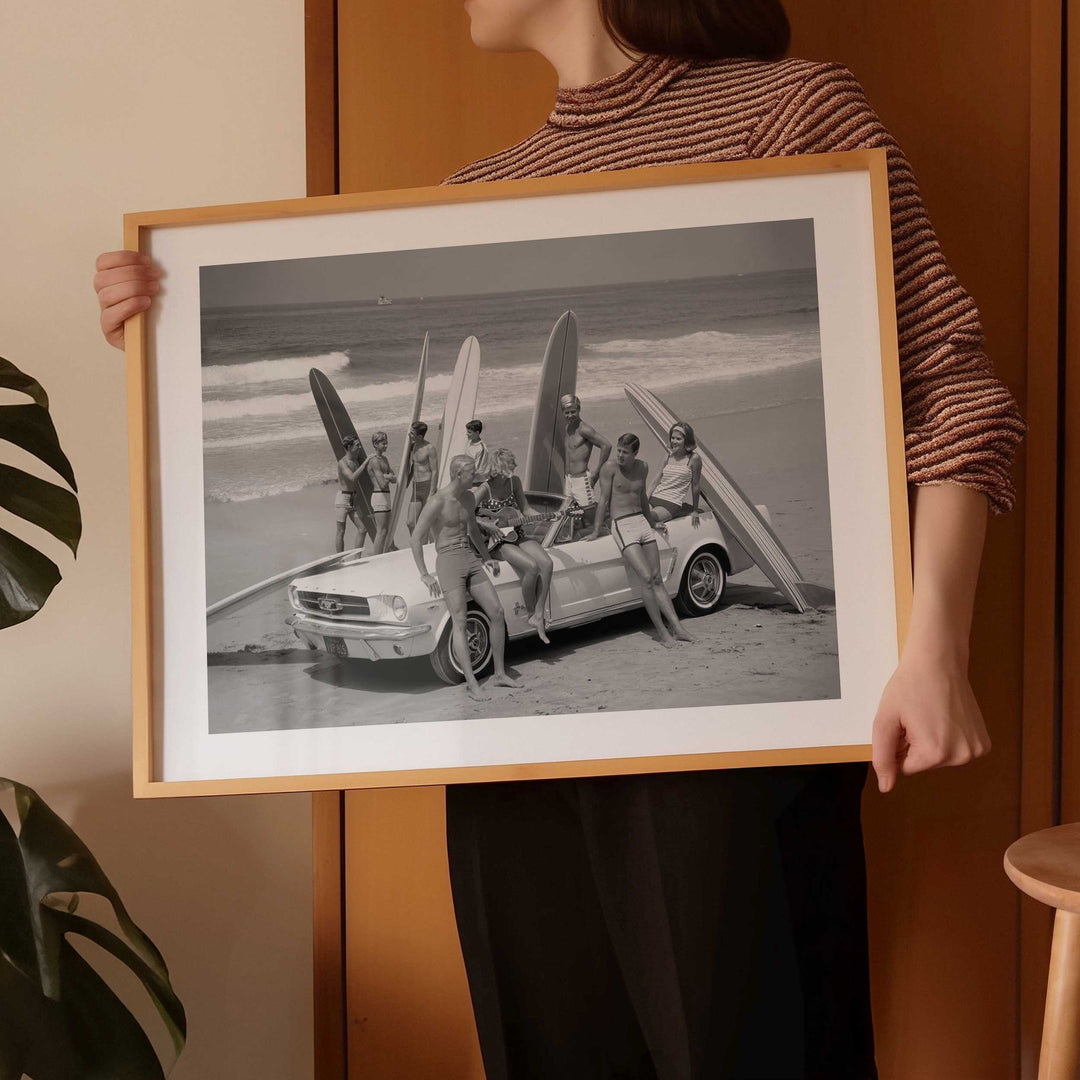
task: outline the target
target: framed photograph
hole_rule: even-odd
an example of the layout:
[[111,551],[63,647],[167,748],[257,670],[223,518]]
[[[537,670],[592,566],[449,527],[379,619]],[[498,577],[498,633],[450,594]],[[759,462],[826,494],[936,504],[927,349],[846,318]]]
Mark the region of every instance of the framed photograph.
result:
[[134,777],[137,796],[371,787],[866,759],[878,696],[896,663],[910,604],[910,560],[885,155],[880,150],[135,214],[125,218],[126,245],[150,254],[164,271],[153,313],[128,324],[134,599]]

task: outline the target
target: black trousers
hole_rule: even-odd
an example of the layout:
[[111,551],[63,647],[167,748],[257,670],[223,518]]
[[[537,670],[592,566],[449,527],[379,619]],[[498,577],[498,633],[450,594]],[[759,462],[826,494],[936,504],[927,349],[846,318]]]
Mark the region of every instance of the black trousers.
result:
[[454,901],[488,1080],[812,1080],[874,1080],[866,936],[865,869],[858,807],[867,766],[855,764],[455,786],[447,788],[447,830]]

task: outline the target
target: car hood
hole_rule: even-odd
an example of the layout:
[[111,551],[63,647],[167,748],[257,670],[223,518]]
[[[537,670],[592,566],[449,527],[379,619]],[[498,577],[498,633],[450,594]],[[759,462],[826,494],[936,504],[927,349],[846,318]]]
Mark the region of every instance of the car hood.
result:
[[[399,595],[411,603],[430,596],[417,571],[411,548],[362,558],[355,553],[344,555],[341,563],[334,568],[296,577],[289,584],[301,590],[350,596]],[[424,551],[429,570],[433,570],[435,553],[432,545],[426,545]]]

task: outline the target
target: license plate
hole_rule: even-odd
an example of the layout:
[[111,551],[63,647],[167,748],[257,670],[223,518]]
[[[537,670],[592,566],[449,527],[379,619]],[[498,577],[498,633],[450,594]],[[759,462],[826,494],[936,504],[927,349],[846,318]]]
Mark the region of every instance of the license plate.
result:
[[348,658],[349,654],[345,640],[338,637],[324,637],[324,645],[325,649],[329,654],[337,657]]

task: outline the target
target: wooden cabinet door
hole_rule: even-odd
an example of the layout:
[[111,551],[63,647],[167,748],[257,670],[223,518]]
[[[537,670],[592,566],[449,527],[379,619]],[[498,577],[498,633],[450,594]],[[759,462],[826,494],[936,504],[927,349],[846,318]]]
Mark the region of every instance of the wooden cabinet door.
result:
[[[1048,761],[1023,775],[1024,515],[1022,510],[992,524],[976,616],[973,679],[994,739],[994,754],[976,765],[908,780],[887,799],[868,791],[865,804],[874,1000],[881,1075],[889,1080],[1005,1080],[1016,1076],[1021,1055],[1020,901],[1001,871],[1001,855],[1022,826],[1045,824]],[[1056,319],[1053,275],[1036,282],[1046,296],[1029,293],[1029,246],[1045,242],[1028,231],[1032,221],[1050,224],[1031,209],[1051,188],[1032,181],[1030,148],[1038,138],[1054,146],[1053,116],[1033,115],[1037,77],[1028,43],[1053,51],[1055,5],[1041,0],[956,0],[931,6],[917,0],[788,0],[797,55],[840,60],[852,68],[912,161],[948,258],[983,310],[989,354],[1023,403],[1033,311]],[[481,1080],[482,1071],[452,913],[445,852],[442,789],[345,793],[344,826],[348,1076]],[[520,140],[542,123],[554,97],[554,76],[534,55],[487,55],[472,47],[462,7],[439,0],[337,0],[337,89],[339,191],[433,184],[464,163]],[[1024,993],[1038,985],[1038,963]]]

